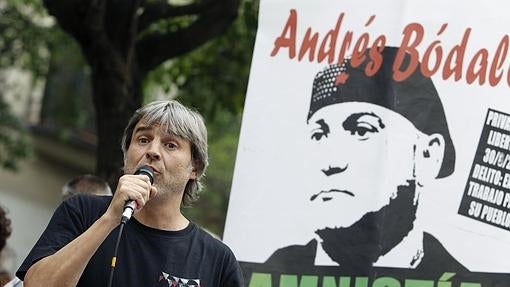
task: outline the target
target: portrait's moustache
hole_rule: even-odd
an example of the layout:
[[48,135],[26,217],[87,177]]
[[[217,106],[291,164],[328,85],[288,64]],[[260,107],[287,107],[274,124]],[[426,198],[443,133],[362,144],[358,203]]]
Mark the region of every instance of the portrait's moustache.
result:
[[[322,194],[335,193],[343,193],[349,195],[353,197],[356,196],[352,192],[345,190],[333,189],[329,189],[331,190],[323,190],[318,193],[315,194],[310,197],[310,201],[314,201],[318,196]],[[324,196],[323,201],[327,201],[333,199],[330,197],[325,197]]]

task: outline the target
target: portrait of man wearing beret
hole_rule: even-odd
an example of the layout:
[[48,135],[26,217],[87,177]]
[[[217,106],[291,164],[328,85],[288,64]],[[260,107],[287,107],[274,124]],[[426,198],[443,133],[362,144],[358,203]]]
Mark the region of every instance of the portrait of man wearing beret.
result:
[[[395,81],[392,67],[399,48],[385,47],[381,53],[383,61],[375,74],[367,76],[367,65],[374,64],[368,56],[358,67],[352,67],[349,58],[340,64],[333,64],[316,74],[313,84],[311,99],[306,117],[310,157],[307,174],[315,189],[307,190],[311,211],[310,216],[314,222],[313,239],[305,245],[291,245],[276,250],[264,264],[299,270],[312,266],[338,266],[344,271],[364,272],[375,266],[404,268],[422,270],[428,274],[441,274],[445,272],[463,272],[468,270],[455,259],[433,235],[425,231],[417,219],[421,197],[435,180],[450,176],[455,170],[455,150],[449,131],[442,103],[431,79],[421,74],[419,65],[409,77],[402,81]],[[406,53],[403,67],[409,64],[410,58]]]

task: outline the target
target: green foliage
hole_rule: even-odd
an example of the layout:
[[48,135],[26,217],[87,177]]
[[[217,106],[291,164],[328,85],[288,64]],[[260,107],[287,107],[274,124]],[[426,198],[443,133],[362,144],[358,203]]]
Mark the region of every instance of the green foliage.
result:
[[[90,83],[84,83],[88,71],[78,46],[75,41],[62,31],[55,23],[54,19],[48,15],[40,0],[7,0],[0,5],[0,69],[13,69],[30,72],[34,83],[39,80],[46,80],[43,102],[43,111],[41,124],[57,128],[59,138],[64,139],[74,130],[90,126],[90,119],[94,114],[90,109],[91,105],[90,98],[84,97],[84,93],[90,93]],[[30,145],[25,141],[28,137],[28,130],[21,127],[21,123],[10,114],[7,104],[2,102],[0,121],[2,128],[2,145],[0,157],[0,167],[15,168],[17,159],[21,159],[31,152]],[[12,128],[17,128],[16,132],[12,132]],[[5,157],[10,154],[9,159]]]
[[205,179],[205,187],[201,194],[199,201],[195,203],[193,207],[184,210],[185,215],[214,233],[221,236],[223,231],[224,224],[227,208],[235,160],[235,156],[237,148],[239,131],[241,122],[241,114],[234,115],[226,112],[218,113],[214,121],[207,123],[209,136],[209,146],[210,164]]
[[44,77],[47,71],[50,54],[50,46],[58,41],[62,34],[59,30],[55,28],[52,19],[48,17],[40,1],[30,0],[7,0],[0,7],[0,68],[11,67],[16,67],[21,69],[30,71],[35,78]]
[[[36,0],[7,0],[0,3],[0,69],[16,69],[30,72],[34,80],[44,78],[47,73],[51,45],[61,34],[57,33],[51,20],[46,14],[41,2]],[[27,130],[19,119],[14,116],[0,94],[0,168],[14,170],[18,169],[18,161],[30,155],[32,151]],[[5,84],[4,79],[0,78],[2,89],[0,93],[4,93]]]
[[153,34],[155,33],[162,34],[175,32],[190,25],[197,19],[197,15],[185,15],[181,16],[168,18],[163,18],[156,22],[152,24],[147,28],[137,35],[139,39],[149,34]]
[[213,119],[218,112],[226,111],[235,114],[239,114],[243,107],[256,31],[258,2],[246,0],[243,4],[239,17],[223,36],[211,41],[202,47],[180,58],[168,61],[148,75],[145,87],[148,94],[156,93],[156,89],[162,89],[168,93],[176,93],[178,99],[184,104],[196,107],[209,119]]
[[176,60],[165,64],[162,68],[151,74],[152,85],[162,86],[168,91],[174,91],[180,101],[187,105],[196,107],[206,118],[209,135],[209,143],[210,165],[206,176],[205,187],[200,199],[192,208],[183,211],[187,216],[216,234],[222,235],[225,220],[233,173],[242,114],[257,24],[257,2],[245,1],[239,18],[225,35],[211,42],[200,49]]
[[76,132],[85,131],[95,131],[95,113],[92,101],[92,91],[90,75],[90,71],[82,55],[79,47],[73,39],[66,35],[62,39],[68,46],[64,49],[57,49],[51,52],[50,67],[46,79],[46,84],[42,103],[41,120],[40,124],[46,126],[58,128],[59,137],[65,140],[66,136]]
[[18,119],[10,113],[9,108],[0,95],[0,167],[11,170],[18,170],[18,160],[25,158],[30,155],[30,143],[27,134],[26,129]]

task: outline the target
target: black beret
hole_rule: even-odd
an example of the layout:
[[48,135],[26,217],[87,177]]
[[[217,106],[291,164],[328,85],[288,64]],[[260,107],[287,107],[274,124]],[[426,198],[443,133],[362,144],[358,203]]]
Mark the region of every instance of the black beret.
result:
[[[365,70],[368,64],[373,64],[367,50],[365,54],[365,60],[357,67],[352,67],[350,59],[345,59],[343,63],[330,65],[316,75],[313,84],[311,100],[307,120],[309,120],[315,112],[323,107],[334,104],[348,102],[365,102],[381,106],[400,114],[412,122],[417,129],[428,135],[436,133],[441,134],[445,141],[445,154],[438,178],[450,175],[455,167],[455,150],[450,135],[443,107],[432,80],[421,73],[419,63],[414,71],[405,79],[401,81],[395,81],[393,74],[393,64],[399,48],[385,46],[381,53],[382,61],[380,68],[372,75],[368,76]],[[406,69],[411,59],[409,55],[405,53],[401,70]]]

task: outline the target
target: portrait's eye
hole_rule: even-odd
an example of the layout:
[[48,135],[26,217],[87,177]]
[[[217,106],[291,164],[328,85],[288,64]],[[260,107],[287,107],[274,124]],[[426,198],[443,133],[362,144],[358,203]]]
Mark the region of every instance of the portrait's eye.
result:
[[311,139],[317,141],[318,141],[322,139],[323,137],[327,137],[327,134],[322,131],[318,131],[313,133],[312,132]]
[[319,141],[324,138],[327,138],[330,131],[328,124],[326,123],[324,119],[320,119],[314,123],[318,124],[318,126],[311,131],[311,139],[317,141]]
[[343,128],[347,131],[349,131],[351,135],[356,137],[357,140],[362,141],[368,140],[372,136],[377,133],[379,133],[380,129],[383,129],[385,126],[379,117],[372,113],[357,113],[353,114],[346,119],[343,124]]
[[359,139],[361,140],[366,140],[371,133],[376,133],[380,131],[375,127],[367,123],[358,123],[358,124],[354,130],[350,132],[352,133],[350,134],[354,134],[361,138]]

